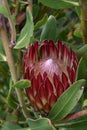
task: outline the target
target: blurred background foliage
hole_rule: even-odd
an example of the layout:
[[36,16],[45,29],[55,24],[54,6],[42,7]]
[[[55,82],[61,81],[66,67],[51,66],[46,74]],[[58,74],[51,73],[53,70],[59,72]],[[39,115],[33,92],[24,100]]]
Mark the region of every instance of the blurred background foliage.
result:
[[[33,34],[30,40],[30,43],[35,43],[33,42],[37,40],[41,42],[46,39],[51,39],[55,41],[55,42],[59,39],[64,42],[67,46],[68,47],[73,49],[77,54],[79,58],[79,60],[82,56],[81,64],[80,62],[78,73],[78,79],[83,79],[81,78],[87,79],[87,51],[83,47],[83,50],[80,49],[84,46],[83,39],[80,25],[81,23],[80,21],[81,17],[80,6],[74,6],[69,5],[65,7],[64,6],[65,3],[61,3],[60,8],[57,9],[48,7],[42,2],[37,0],[33,0],[32,13],[33,11],[33,19],[34,29]],[[0,36],[0,128],[5,121],[5,123],[6,129],[4,127],[0,130],[7,130],[13,129],[13,127],[16,129],[16,125],[13,126],[10,122],[14,122],[20,124],[20,127],[18,124],[17,129],[19,129],[22,127],[27,127],[27,123],[26,123],[21,111],[20,110],[15,92],[13,90],[10,94],[11,87],[13,83],[12,82],[11,76],[9,70],[6,60],[6,58],[1,38]],[[25,0],[17,0],[19,1],[13,0],[8,0],[8,2],[12,17],[16,28],[16,32],[17,38],[19,37],[20,33],[24,26],[26,22],[26,7],[28,6],[28,2]],[[85,90],[80,102],[76,107],[75,110],[76,111],[80,110],[86,107],[87,107],[87,88],[85,84]],[[12,50],[15,61],[15,66],[17,65],[19,50],[15,49]],[[35,113],[29,108],[28,107],[28,111],[30,111],[32,116],[33,115],[37,117],[39,116]],[[23,56],[23,52],[25,51],[25,48],[20,48],[21,54],[21,61]],[[6,24],[8,31],[8,33],[9,31],[8,22],[6,18]],[[65,128],[60,128],[60,130],[67,130],[67,128],[63,127]],[[26,107],[27,105],[27,101],[25,96]],[[10,40],[10,34],[9,32],[8,35],[8,36]],[[86,130],[86,127],[81,129]],[[80,2],[77,0],[73,2]],[[68,130],[72,130],[71,128],[68,128]],[[18,77],[22,79],[22,76]],[[73,130],[77,130],[77,127],[76,129],[74,128]],[[84,122],[84,126],[86,126],[86,125]],[[23,73],[21,72],[20,76]],[[84,118],[87,120],[87,117]],[[7,126],[11,126],[7,128]]]

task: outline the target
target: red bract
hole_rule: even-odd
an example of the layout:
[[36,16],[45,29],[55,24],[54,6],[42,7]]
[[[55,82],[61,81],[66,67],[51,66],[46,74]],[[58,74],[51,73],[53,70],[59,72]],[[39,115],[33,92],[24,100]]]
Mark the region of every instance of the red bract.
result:
[[24,73],[24,77],[25,79],[29,79],[31,82],[31,87],[27,88],[26,89],[26,93],[32,106],[38,111],[45,114],[45,113],[49,113],[49,112],[57,100],[64,91],[75,81],[76,73],[78,62],[76,54],[71,50],[69,51],[67,47],[60,41],[57,42],[59,43],[54,44],[52,40],[47,40],[42,43],[39,43],[37,42],[31,46],[27,48],[27,49],[24,56],[24,63],[23,67]]

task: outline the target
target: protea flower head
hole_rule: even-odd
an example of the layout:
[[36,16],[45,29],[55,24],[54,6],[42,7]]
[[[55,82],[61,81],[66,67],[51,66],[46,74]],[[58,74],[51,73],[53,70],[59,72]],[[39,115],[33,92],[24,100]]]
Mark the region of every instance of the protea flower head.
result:
[[45,113],[49,113],[49,112],[57,100],[64,91],[75,81],[76,73],[78,62],[76,54],[71,50],[67,50],[69,49],[60,41],[54,44],[52,40],[47,40],[42,43],[39,43],[37,42],[29,47],[27,49],[24,56],[24,63],[23,67],[24,73],[24,77],[25,79],[29,79],[31,82],[31,87],[27,88],[26,89],[26,93],[32,106],[38,111],[45,114]]

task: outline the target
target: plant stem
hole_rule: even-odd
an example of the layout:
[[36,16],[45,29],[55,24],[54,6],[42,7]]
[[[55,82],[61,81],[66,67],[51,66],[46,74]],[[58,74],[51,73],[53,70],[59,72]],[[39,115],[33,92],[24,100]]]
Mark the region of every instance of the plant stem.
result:
[[[5,20],[1,19],[1,23],[0,24],[2,23],[2,26],[0,28],[0,32],[3,44],[5,51],[8,64],[12,78],[12,79],[14,83],[18,81],[17,73],[14,61],[12,53],[12,51],[9,47],[9,42],[6,31],[4,21]],[[26,109],[25,103],[24,103],[22,91],[20,89],[16,88],[16,91],[20,105],[22,108],[23,113],[26,119],[27,117],[28,119],[28,113]]]
[[20,12],[22,13],[17,14],[16,19],[16,25],[20,25],[25,18],[26,17],[26,13],[24,12]]
[[4,5],[7,7],[9,15],[8,19],[10,27],[10,31],[11,37],[10,45],[12,48],[15,44],[16,38],[16,34],[15,25],[13,21],[9,7],[7,0],[3,0]]
[[87,109],[80,111],[69,115],[62,120],[63,121],[67,121],[79,118],[82,116],[85,116],[83,115],[87,114]]
[[81,28],[83,36],[83,42],[87,44],[87,0],[80,0],[80,4],[81,12]]
[[29,2],[29,8],[32,14],[32,8],[33,0],[28,0]]

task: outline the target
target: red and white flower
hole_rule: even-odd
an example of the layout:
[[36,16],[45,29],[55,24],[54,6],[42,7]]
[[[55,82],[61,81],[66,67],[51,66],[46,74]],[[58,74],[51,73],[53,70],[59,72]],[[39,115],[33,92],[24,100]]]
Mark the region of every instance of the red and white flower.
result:
[[61,41],[59,41],[56,43],[55,43],[51,40],[47,40],[42,43],[37,42],[29,47],[27,49],[24,55],[23,63],[24,63],[23,67],[24,77],[25,79],[29,79],[31,82],[31,87],[27,88],[26,89],[26,93],[32,106],[38,111],[45,114],[45,113],[49,113],[49,112],[60,96],[71,84],[75,81],[77,68],[78,64],[77,56],[76,55],[73,51],[68,49]]

